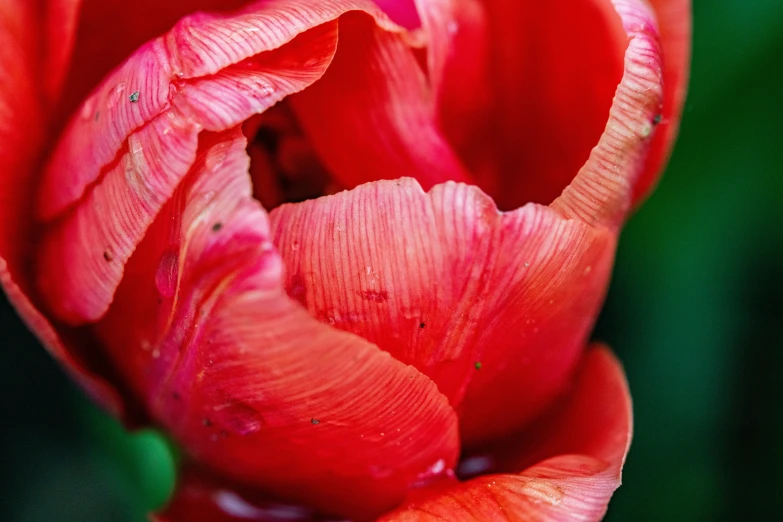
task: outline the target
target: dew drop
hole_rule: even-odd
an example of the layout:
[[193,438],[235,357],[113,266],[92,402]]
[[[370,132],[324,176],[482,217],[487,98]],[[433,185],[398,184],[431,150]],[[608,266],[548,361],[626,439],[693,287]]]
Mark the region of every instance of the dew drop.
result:
[[241,436],[245,436],[259,431],[265,423],[263,418],[255,408],[241,402],[235,401],[231,401],[214,408],[214,417],[213,422]]
[[109,93],[107,101],[108,108],[112,108],[121,100],[126,89],[126,86],[124,82],[121,82],[113,87]]
[[96,114],[95,109],[95,97],[91,95],[83,104],[81,110],[80,115],[82,119],[87,120],[94,119]]

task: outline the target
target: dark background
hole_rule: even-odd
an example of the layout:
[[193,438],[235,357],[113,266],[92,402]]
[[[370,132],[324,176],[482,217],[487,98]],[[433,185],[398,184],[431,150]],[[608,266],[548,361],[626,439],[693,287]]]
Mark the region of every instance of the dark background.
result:
[[[669,168],[656,193],[632,220],[622,238],[614,279],[595,337],[610,342],[625,364],[635,404],[635,435],[621,487],[610,506],[608,521],[688,521],[775,520],[783,514],[783,204],[783,0],[695,0],[692,80],[680,138]],[[80,521],[84,522],[143,521],[146,512],[165,501],[173,481],[174,463],[166,442],[153,432],[129,434],[88,402],[22,326],[3,298],[0,310],[0,520],[16,522]]]

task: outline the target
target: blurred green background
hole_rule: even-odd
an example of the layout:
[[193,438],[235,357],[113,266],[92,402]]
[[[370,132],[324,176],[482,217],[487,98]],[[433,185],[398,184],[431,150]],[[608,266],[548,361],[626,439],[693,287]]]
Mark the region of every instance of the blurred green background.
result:
[[[621,486],[610,507],[608,521],[663,521],[780,520],[783,505],[783,281],[783,0],[695,0],[692,80],[680,138],[668,171],[655,194],[630,222],[622,238],[614,279],[595,337],[610,343],[625,363],[635,403],[635,437]],[[80,521],[84,522],[143,521],[145,512],[165,501],[172,483],[174,466],[166,442],[152,432],[128,434],[86,400],[20,324],[4,299],[0,305],[0,412],[3,428],[0,432],[0,520],[16,522]]]

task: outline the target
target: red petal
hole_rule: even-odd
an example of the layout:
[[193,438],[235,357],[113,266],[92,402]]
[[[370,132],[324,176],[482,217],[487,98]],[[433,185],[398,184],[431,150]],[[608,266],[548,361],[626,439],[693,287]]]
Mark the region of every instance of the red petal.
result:
[[644,170],[635,185],[633,194],[634,204],[638,204],[652,189],[666,164],[677,134],[687,89],[691,50],[691,0],[650,0],[658,21],[663,58],[663,73],[664,95],[658,128],[650,146],[647,162]]
[[432,93],[415,55],[403,36],[378,29],[368,17],[357,14],[340,19],[341,35],[334,61],[322,79],[307,90],[291,98],[298,119],[319,156],[341,185],[350,188],[369,181],[410,176],[415,178],[426,188],[448,180],[466,180],[467,176],[451,148],[437,127]]
[[518,436],[517,444],[485,458],[503,459],[499,471],[517,469],[535,463],[519,474],[499,474],[484,476],[456,485],[445,491],[439,489],[428,495],[423,491],[416,492],[407,505],[382,518],[382,522],[443,520],[476,521],[596,521],[602,519],[612,493],[620,485],[620,474],[631,439],[631,404],[626,382],[620,365],[607,349],[597,347],[586,354],[574,387],[565,402],[532,429]]
[[539,462],[561,454],[580,454],[595,458],[611,464],[611,469],[619,475],[631,440],[632,424],[632,408],[630,395],[621,364],[607,348],[597,345],[588,349],[581,361],[572,386],[561,401],[549,410],[531,426],[522,431],[503,440],[493,442],[489,447],[479,448],[468,454],[467,460],[476,457],[482,459],[488,471],[505,473],[527,468]]
[[75,341],[77,333],[61,328],[56,329],[39,311],[31,296],[30,251],[35,234],[31,212],[34,189],[38,181],[35,175],[48,125],[48,107],[56,100],[60,81],[67,65],[70,49],[72,22],[76,6],[71,2],[25,2],[6,0],[0,2],[0,70],[3,76],[0,86],[0,285],[29,328],[36,333],[46,348],[96,401],[117,414],[122,409],[116,392],[94,374],[94,369],[85,362],[85,343]]
[[644,168],[663,99],[662,59],[654,13],[646,0],[612,0],[628,35],[628,46],[625,57],[625,72],[615,95],[604,134],[573,181],[550,206],[570,218],[576,218],[586,222],[617,226],[623,221],[630,207],[634,189]]
[[118,366],[158,420],[196,457],[224,474],[282,497],[346,516],[368,517],[400,503],[409,485],[424,475],[453,466],[458,451],[457,416],[430,380],[364,340],[319,323],[285,295],[282,283],[282,261],[271,246],[265,212],[252,197],[244,138],[239,129],[202,140],[202,157],[136,252],[113,305],[98,330]]
[[[344,11],[366,5],[359,1],[330,2],[325,8],[293,0],[264,5],[232,18],[196,14],[183,20],[165,36],[149,43],[107,79],[99,90],[84,104],[57,147],[41,188],[41,213],[50,220],[64,213],[47,234],[40,256],[41,286],[55,315],[75,325],[95,320],[104,313],[121,278],[126,261],[164,202],[169,198],[192,162],[199,129],[222,130],[266,109],[284,97],[307,86],[320,77],[331,59],[336,43],[335,25],[329,21]],[[249,37],[237,41],[235,34],[245,34]]]
[[255,491],[231,483],[203,469],[193,465],[187,465],[180,471],[176,491],[163,512],[151,516],[152,522],[233,522],[250,521],[273,522],[313,522],[330,520],[314,513],[311,509],[301,506],[282,503],[264,496]]
[[[287,293],[304,304],[313,316],[338,328],[358,334],[431,377],[456,407],[468,391],[463,406],[463,434],[469,441],[508,432],[531,418],[553,399],[572,370],[602,300],[616,239],[609,230],[591,228],[577,221],[565,221],[549,208],[531,204],[508,214],[499,213],[490,198],[474,187],[451,183],[436,186],[426,195],[414,180],[368,183],[348,192],[275,209],[271,214],[274,241],[285,261]],[[521,398],[510,407],[497,397],[517,396]]]
[[145,42],[167,32],[182,17],[192,12],[220,10],[226,12],[249,3],[249,0],[134,0],[130,3],[121,0],[81,0],[81,8],[79,13],[76,43],[71,67],[65,85],[65,98],[59,108],[61,118],[69,116],[71,112],[100,81],[108,73],[126,59]]
[[[652,123],[661,99],[660,57],[652,18],[647,4],[642,0],[614,0],[630,38],[626,58],[626,71],[613,104],[607,129],[585,165],[574,180],[552,204],[551,208],[566,217],[566,223],[582,222],[588,226],[598,226],[598,230],[617,230],[630,205],[632,187],[643,166],[653,127]],[[489,364],[505,368],[497,376],[481,373],[472,381],[460,411],[463,436],[467,443],[489,431],[483,426],[489,419],[499,428],[494,434],[501,434],[503,426],[510,427],[514,416],[509,416],[503,421],[503,406],[495,399],[500,396],[507,396],[510,390],[523,390],[524,377],[528,371],[526,359],[516,356],[516,351],[489,351],[497,360],[489,360]],[[576,325],[589,328],[600,300],[592,302],[587,301],[593,308],[572,309],[559,320],[548,325],[556,335],[566,335],[559,326],[567,331]],[[553,351],[552,346],[542,343],[536,353],[540,357],[556,360],[564,354],[576,354],[576,346],[571,344],[571,350]],[[569,296],[578,296],[585,301],[585,290],[572,283],[563,285],[560,299],[569,303]],[[604,263],[590,264],[593,270],[595,266],[608,270],[609,259],[604,259]],[[595,295],[603,292],[597,284],[590,289]],[[553,363],[555,368],[564,367],[566,363]],[[588,320],[583,316],[580,323],[575,318],[587,313]],[[569,339],[575,343],[580,339],[575,336]],[[548,313],[545,306],[541,314]],[[598,280],[606,282],[602,275]],[[551,375],[545,372],[544,379]]]
[[439,114],[444,130],[471,172],[502,209],[512,209],[530,201],[550,203],[573,178],[597,142],[606,123],[611,100],[622,73],[622,58],[627,39],[609,0],[596,0],[584,2],[522,2],[514,0],[437,0],[420,3],[424,25],[430,36],[430,64],[435,80],[442,78],[438,90]]
[[[490,128],[490,119],[493,111],[492,100],[495,93],[490,72],[490,44],[488,36],[490,30],[485,7],[478,0],[417,0],[424,30],[428,36],[427,45],[428,68],[430,81],[437,96],[437,119],[451,145],[471,169],[472,178],[485,190],[496,189],[500,180],[490,165],[481,165],[489,159],[481,156],[488,152],[485,148],[488,143],[496,144],[496,129]],[[485,132],[491,133],[492,139],[487,135],[481,135]]]

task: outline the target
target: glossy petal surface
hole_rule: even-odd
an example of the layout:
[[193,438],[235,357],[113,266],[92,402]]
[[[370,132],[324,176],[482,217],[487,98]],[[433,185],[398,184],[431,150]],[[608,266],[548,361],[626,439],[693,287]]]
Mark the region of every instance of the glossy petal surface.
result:
[[146,401],[153,415],[198,459],[226,475],[292,500],[307,503],[323,511],[361,518],[377,514],[401,501],[408,486],[435,468],[441,470],[454,465],[458,450],[457,420],[454,412],[432,382],[413,368],[393,359],[368,341],[317,322],[283,292],[281,260],[271,244],[265,211],[252,198],[244,136],[237,130],[202,138],[199,160],[138,249],[107,317],[99,326],[99,333],[134,389]]
[[[566,221],[549,208],[531,204],[511,213],[499,213],[490,198],[474,187],[451,183],[439,185],[426,194],[413,179],[365,184],[349,192],[276,209],[271,215],[274,241],[286,264],[286,290],[321,321],[370,340],[400,360],[413,365],[432,378],[456,408],[469,388],[482,399],[478,402],[467,396],[462,435],[470,440],[498,435],[523,424],[552,400],[573,368],[604,292],[614,247],[614,236],[609,230],[589,227],[577,221]],[[511,407],[496,397],[520,397]]]
[[[382,518],[382,522],[451,520],[488,522],[553,520],[558,521],[596,521],[602,518],[611,495],[620,483],[620,475],[631,437],[631,408],[627,385],[619,363],[606,348],[594,348],[587,353],[579,369],[575,383],[567,398],[544,419],[529,430],[516,436],[517,440],[506,440],[498,453],[470,457],[488,459],[491,471],[504,472],[487,475],[431,492],[414,492],[407,505]],[[516,466],[527,467],[521,472],[510,473]]]

